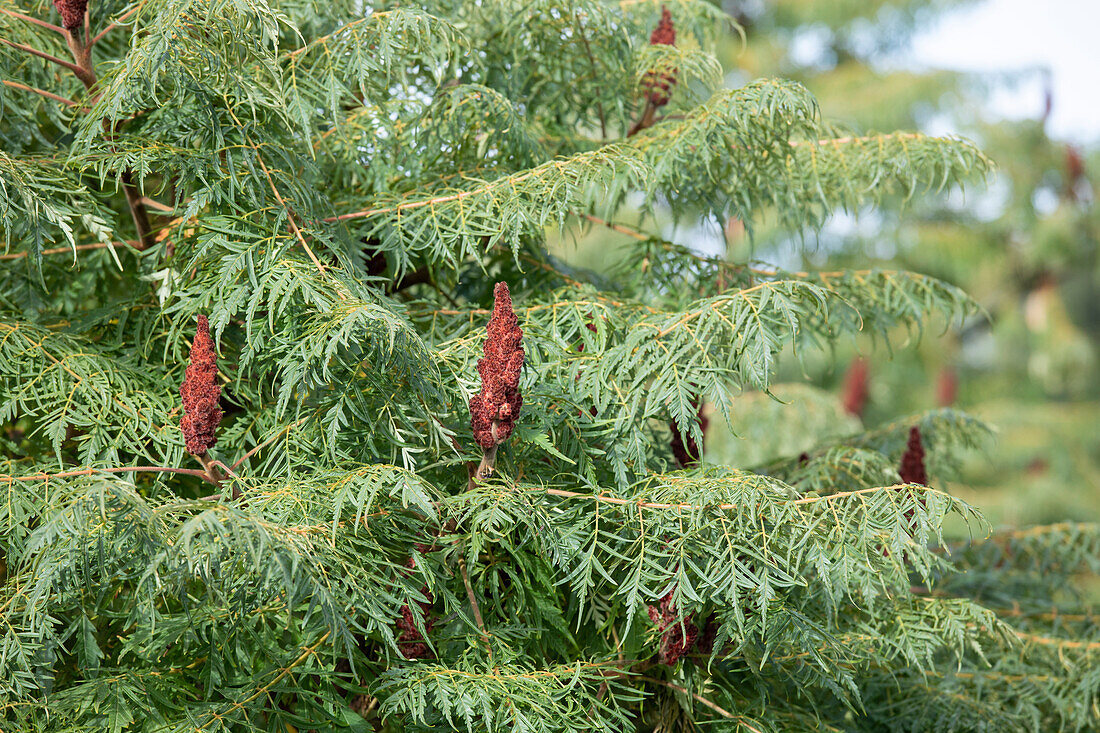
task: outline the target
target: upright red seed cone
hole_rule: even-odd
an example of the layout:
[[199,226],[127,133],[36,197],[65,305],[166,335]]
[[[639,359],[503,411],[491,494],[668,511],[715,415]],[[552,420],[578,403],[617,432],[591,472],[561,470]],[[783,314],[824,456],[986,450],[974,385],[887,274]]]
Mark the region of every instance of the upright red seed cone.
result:
[[928,479],[924,462],[925,454],[918,426],[912,426],[910,431],[906,449],[902,457],[899,472],[901,479],[906,483],[918,484],[928,486]]
[[62,17],[62,24],[67,30],[72,31],[83,25],[88,2],[88,0],[53,0],[53,5]]
[[852,363],[845,378],[843,390],[843,405],[846,412],[857,417],[862,417],[869,396],[869,367],[866,361],[862,357],[858,357]]
[[181,420],[181,428],[184,435],[187,451],[194,456],[203,457],[216,441],[216,430],[224,413],[219,409],[220,389],[217,380],[216,352],[210,335],[208,319],[205,315],[198,315],[197,330],[190,352],[190,359],[180,393],[185,414]]
[[471,425],[475,440],[486,454],[491,473],[496,448],[511,436],[522,405],[519,381],[525,355],[521,342],[523,335],[513,308],[507,283],[501,282],[494,287],[494,311],[487,327],[488,334],[483,349],[483,356],[478,362],[477,368],[481,377],[482,389],[470,399]]
[[953,405],[957,397],[958,385],[958,378],[956,370],[949,366],[945,366],[940,371],[938,376],[936,385],[937,403],[942,407],[949,407]]
[[1067,146],[1065,150],[1065,182],[1064,193],[1065,197],[1071,201],[1077,201],[1078,188],[1079,184],[1085,175],[1085,163],[1079,150],[1073,146]]
[[[647,94],[649,100],[654,107],[661,107],[669,102],[672,88],[676,83],[676,76],[679,69],[673,68],[668,70],[659,72],[653,71],[649,72],[643,77],[642,84]],[[661,18],[650,37],[650,45],[675,45],[676,37],[675,29],[670,11],[662,5]]]
[[672,602],[673,590],[664,595],[657,606],[647,606],[648,615],[662,633],[661,641],[658,652],[658,663],[665,665],[673,665],[694,645],[699,634],[699,628],[692,623],[691,615],[680,619]]
[[[906,449],[902,457],[899,469],[899,475],[902,481],[906,483],[928,486],[928,479],[924,462],[925,454],[918,426],[913,426],[910,430]],[[915,510],[911,509],[903,513],[910,527],[913,527]],[[922,507],[926,506],[926,496],[919,496],[918,501]]]
[[664,6],[662,6],[660,19],[657,26],[651,34],[650,41],[650,45],[675,45],[676,38],[676,34],[670,11]]
[[[404,605],[401,609],[401,617],[395,622],[399,633],[396,640],[399,650],[406,659],[423,659],[432,656],[431,649],[427,643],[424,636],[417,627],[414,616],[409,605]],[[425,583],[421,591],[426,600],[417,602],[424,622],[424,628],[429,634],[432,630],[435,622],[429,615],[434,601],[434,597]],[[415,559],[410,557],[405,565],[411,570],[416,566]]]

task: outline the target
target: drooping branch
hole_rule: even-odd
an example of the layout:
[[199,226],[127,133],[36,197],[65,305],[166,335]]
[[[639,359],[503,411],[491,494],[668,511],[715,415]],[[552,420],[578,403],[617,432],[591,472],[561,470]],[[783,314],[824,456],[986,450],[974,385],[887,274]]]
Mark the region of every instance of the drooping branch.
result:
[[112,30],[119,26],[122,22],[134,13],[141,9],[141,3],[135,6],[113,21],[89,41],[88,46],[93,46]]
[[25,52],[67,69],[72,72],[83,81],[86,74],[86,70],[77,64],[65,60],[27,45],[2,38],[0,38],[0,42],[11,47]]
[[23,476],[19,476],[4,474],[0,476],[0,482],[47,481],[53,479],[68,478],[93,475],[99,473],[165,473],[194,476],[210,482],[210,479],[206,472],[198,469],[188,469],[173,467],[151,466],[126,466],[124,467],[92,467],[52,473],[41,473]]
[[475,621],[481,634],[482,638],[486,645],[490,659],[492,656],[492,648],[490,640],[480,608],[469,577],[468,571],[464,557],[459,556],[458,563],[463,582]]
[[[677,68],[658,70],[650,69],[643,78],[641,85],[646,97],[646,102],[641,116],[625,135],[629,138],[656,123],[656,110],[668,104],[671,98],[671,92],[677,81]],[[675,45],[676,35],[675,27],[669,10],[662,5],[661,17],[650,38],[650,45]]]
[[0,13],[26,21],[62,35],[65,33],[65,29],[61,27],[19,12],[0,8]]
[[[155,245],[155,238],[142,197],[134,183],[132,170],[125,170],[119,177],[119,182],[123,190],[140,243],[139,250],[145,250]],[[66,67],[71,69],[84,85],[87,91],[91,92],[97,82],[97,78],[91,56],[91,44],[86,42],[71,28],[65,28],[64,33],[75,64],[63,62]],[[109,140],[114,131],[113,126],[104,119],[103,126],[104,134]]]
[[[598,494],[589,494],[558,489],[545,489],[546,495],[574,499],[581,499],[622,506],[632,506],[648,509],[674,509],[684,511],[693,511],[709,509],[732,510],[742,508],[735,504],[722,503],[711,505],[699,505],[687,503],[674,503],[652,502],[626,499]],[[873,487],[831,494],[824,496],[815,496],[789,500],[790,505],[802,505],[820,502],[829,502],[848,497],[873,493],[894,491],[900,489],[912,489],[912,485],[898,484],[889,486]],[[925,487],[925,493],[937,494],[947,497],[945,492]]]
[[[326,217],[322,220],[331,223],[404,212],[459,201],[478,196],[497,189],[513,189],[518,184],[543,175],[550,169],[559,169],[561,165],[560,161],[552,161],[531,169],[489,181],[474,188],[427,198],[404,201],[388,206],[382,206]],[[929,136],[919,133],[894,133],[888,134],[861,136],[848,136],[837,138],[825,138],[814,140],[790,140],[787,144],[792,148],[831,147],[835,149],[850,145],[860,145],[866,143],[883,143],[889,140],[911,140],[924,139]],[[731,146],[731,150],[745,150],[739,146]]]
[[[136,249],[139,243],[131,240],[124,242],[99,242],[73,246],[58,247],[42,250],[39,254],[43,256],[109,248],[121,249],[134,248]],[[0,255],[0,260],[9,260],[22,259],[30,256],[30,253],[24,251]]]
[[77,106],[78,103],[72,100],[50,92],[36,87],[33,87],[9,80],[0,80],[0,83],[10,87],[34,93],[61,103],[67,106]]

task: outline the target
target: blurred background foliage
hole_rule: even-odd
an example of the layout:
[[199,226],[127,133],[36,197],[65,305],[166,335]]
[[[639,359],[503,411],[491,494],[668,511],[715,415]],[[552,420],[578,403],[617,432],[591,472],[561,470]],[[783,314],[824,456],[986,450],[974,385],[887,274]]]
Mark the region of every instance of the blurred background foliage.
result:
[[[939,405],[960,407],[998,429],[985,451],[972,454],[957,470],[931,478],[954,494],[981,507],[994,526],[1100,520],[1100,300],[1100,210],[1095,203],[1100,152],[1050,137],[1045,125],[1057,98],[1037,99],[1035,119],[990,119],[984,103],[993,92],[1019,81],[1010,73],[980,76],[943,70],[902,68],[897,61],[912,34],[964,3],[941,0],[766,0],[723,3],[744,28],[744,39],[731,34],[721,53],[727,84],[736,87],[754,78],[780,76],[802,81],[817,98],[825,117],[849,125],[852,136],[894,128],[960,134],[973,139],[998,165],[986,186],[964,197],[948,190],[902,207],[900,215],[855,210],[834,218],[820,233],[804,232],[799,248],[788,233],[763,225],[747,233],[740,222],[652,220],[625,222],[705,254],[736,261],[754,260],[790,270],[903,269],[934,275],[964,288],[987,310],[959,327],[916,334],[900,349],[857,338],[826,359],[783,359],[786,369],[772,396],[745,394],[735,406],[731,437],[717,418],[710,421],[705,451],[707,461],[748,467],[799,454],[863,423],[875,427]],[[555,254],[570,264],[613,278],[625,262],[645,264],[637,239],[586,220],[558,237]],[[845,405],[862,386],[867,393],[859,406]]]

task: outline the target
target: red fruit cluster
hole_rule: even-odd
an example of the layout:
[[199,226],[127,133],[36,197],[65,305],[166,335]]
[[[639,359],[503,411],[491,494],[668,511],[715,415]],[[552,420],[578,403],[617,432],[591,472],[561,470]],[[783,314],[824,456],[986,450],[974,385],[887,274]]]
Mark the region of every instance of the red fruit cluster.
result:
[[[399,632],[396,645],[405,659],[422,659],[432,657],[432,652],[423,635],[416,626],[410,606],[406,604],[401,609],[401,616],[396,622],[396,627]],[[421,591],[426,600],[417,602],[420,609],[425,631],[430,633],[434,625],[434,619],[430,617],[429,613],[434,601],[433,596],[425,583]],[[406,561],[406,567],[415,569],[415,559],[411,557]],[[423,552],[431,548],[418,544],[417,547]]]
[[180,422],[188,453],[201,458],[216,442],[216,430],[224,413],[219,409],[220,387],[217,382],[216,352],[210,335],[208,319],[205,315],[199,315],[196,334],[190,350],[190,359],[180,391],[184,415]]
[[[643,77],[642,84],[652,105],[656,107],[664,106],[669,102],[672,88],[676,85],[677,67],[670,70],[661,72],[650,71]],[[650,45],[675,45],[676,35],[675,29],[670,13],[666,7],[662,6],[661,18],[650,38]]]
[[1072,201],[1077,199],[1078,186],[1085,175],[1085,163],[1079,150],[1073,146],[1067,146],[1065,150],[1065,194],[1068,199]]
[[843,391],[843,405],[846,412],[857,417],[862,417],[869,396],[869,367],[867,363],[862,357],[858,357],[851,365],[845,379]]
[[[702,452],[690,433],[682,433],[674,422],[669,423],[672,434],[670,446],[678,465],[683,469],[697,464],[701,456]],[[704,435],[710,420],[705,415],[702,399],[696,398],[693,403],[695,407],[700,430]]]
[[913,426],[910,431],[906,449],[902,457],[899,472],[902,482],[927,486],[928,480],[924,461],[925,455],[918,426]]
[[519,380],[525,356],[521,343],[523,331],[519,328],[507,283],[501,282],[494,287],[494,311],[487,327],[488,335],[483,348],[483,357],[478,362],[477,368],[481,377],[482,389],[470,399],[471,425],[476,442],[482,449],[487,451],[503,443],[512,433],[522,405],[522,397],[519,390]]
[[[658,654],[659,663],[672,666],[695,644],[700,631],[691,621],[691,615],[682,619],[678,617],[672,602],[673,591],[671,590],[660,599],[658,606],[648,606],[647,611],[650,618],[662,633]],[[713,645],[713,635],[709,643]]]
[[62,24],[67,30],[72,31],[83,25],[88,2],[88,0],[53,0],[54,7],[59,12],[62,17]]
[[956,372],[952,367],[944,366],[939,373],[936,386],[937,400],[940,407],[949,407],[954,404],[957,397],[958,385],[958,377]]

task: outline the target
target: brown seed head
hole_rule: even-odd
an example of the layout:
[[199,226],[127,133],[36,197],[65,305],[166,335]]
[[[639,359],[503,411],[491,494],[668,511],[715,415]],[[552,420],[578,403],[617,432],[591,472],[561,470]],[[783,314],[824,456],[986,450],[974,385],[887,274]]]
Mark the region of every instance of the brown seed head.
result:
[[[673,68],[660,71],[648,71],[642,79],[642,86],[645,91],[650,102],[655,108],[666,105],[670,100],[671,92],[677,81],[678,68]],[[650,45],[675,45],[676,34],[671,15],[667,7],[662,6],[661,19],[651,35],[650,40]]]
[[72,31],[83,25],[88,2],[88,0],[53,0],[54,7],[59,12],[62,17],[62,24],[67,30]]
[[938,404],[942,407],[949,407],[954,404],[957,397],[958,385],[958,379],[957,372],[952,367],[946,366],[940,370],[937,380],[936,391]]
[[482,385],[481,391],[470,399],[471,425],[475,439],[482,450],[488,450],[503,443],[512,433],[522,405],[522,397],[519,390],[519,380],[525,356],[521,342],[522,332],[518,325],[507,284],[501,281],[494,287],[494,311],[487,328],[488,335],[483,348],[483,355],[477,366]]
[[205,315],[199,315],[196,334],[190,352],[190,361],[185,373],[185,378],[180,388],[180,393],[185,414],[181,421],[187,451],[197,457],[203,457],[216,441],[216,431],[223,413],[219,408],[220,388],[217,382],[216,352],[210,335],[208,319]]
[[699,634],[698,627],[693,624],[690,615],[680,619],[672,602],[673,591],[670,591],[661,598],[658,606],[647,606],[647,612],[650,618],[662,633],[662,636],[658,651],[658,662],[665,665],[673,665],[694,645]]
[[866,361],[861,356],[852,362],[844,381],[843,404],[845,411],[854,416],[861,417],[867,404],[869,392],[869,367]]
[[[396,640],[399,650],[406,659],[421,659],[431,657],[432,652],[424,636],[416,626],[415,618],[410,606],[406,604],[401,607],[401,617],[396,620],[396,627],[399,633]],[[430,614],[435,599],[425,583],[420,592],[425,596],[425,600],[415,602],[420,610],[425,632],[430,633],[433,629],[435,620]],[[416,568],[416,560],[410,556],[405,563],[405,567],[411,570]],[[416,548],[422,553],[433,550],[432,546],[416,543]]]
[[676,34],[670,11],[664,6],[662,6],[660,21],[652,33],[650,39],[650,45],[675,45],[676,38]]
[[903,482],[928,486],[928,479],[924,462],[925,452],[922,445],[920,432],[918,426],[913,426],[910,431],[906,450],[902,457],[899,472]]

